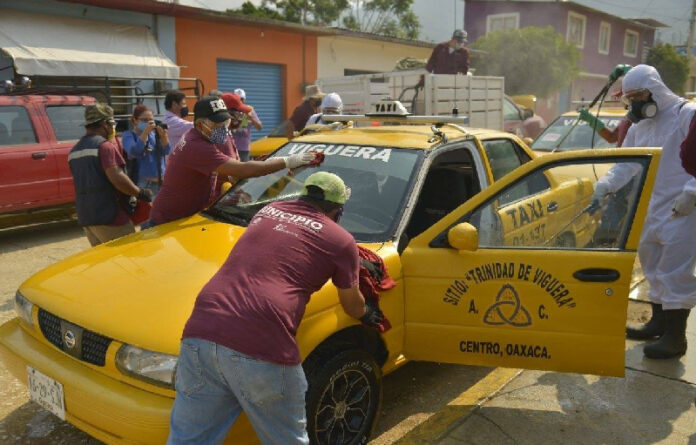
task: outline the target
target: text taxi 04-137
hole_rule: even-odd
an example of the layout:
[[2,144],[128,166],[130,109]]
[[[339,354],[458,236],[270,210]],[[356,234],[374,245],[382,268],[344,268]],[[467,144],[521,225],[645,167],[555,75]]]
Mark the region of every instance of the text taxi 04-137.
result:
[[[505,132],[464,128],[458,118],[370,115],[364,120],[383,120],[384,126],[321,131],[293,140],[271,155],[275,157],[314,149],[325,153],[325,161],[319,166],[239,181],[206,211],[95,247],[48,267],[24,282],[16,294],[17,317],[0,327],[0,358],[13,374],[30,385],[33,400],[79,428],[108,443],[164,443],[168,433],[168,419],[174,396],[173,382],[182,330],[199,290],[218,269],[255,214],[271,201],[298,198],[306,177],[320,169],[338,174],[353,191],[340,223],[362,244],[382,257],[397,286],[381,294],[380,305],[393,327],[382,334],[356,323],[341,310],[335,287],[329,283],[312,296],[297,335],[309,384],[307,399],[308,430],[313,444],[364,443],[372,433],[381,397],[382,376],[411,360],[550,370],[620,376],[624,374],[624,331],[629,285],[637,244],[659,160],[659,149],[575,151],[536,158],[518,138]],[[628,206],[622,208],[614,243],[592,241],[595,219],[589,212],[593,178],[568,178],[566,171],[570,165],[616,165],[631,162],[639,167]],[[229,432],[228,443],[257,443],[251,426],[243,417]],[[364,118],[337,116],[336,121]]]

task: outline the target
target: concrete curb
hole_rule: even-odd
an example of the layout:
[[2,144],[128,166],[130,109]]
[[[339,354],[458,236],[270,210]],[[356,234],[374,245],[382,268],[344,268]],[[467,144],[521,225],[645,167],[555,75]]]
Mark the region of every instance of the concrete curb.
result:
[[502,368],[496,368],[470,388],[458,396],[439,411],[434,414],[424,422],[397,441],[395,445],[419,445],[436,443],[460,425],[480,406],[492,398],[508,384],[524,371],[520,369]]

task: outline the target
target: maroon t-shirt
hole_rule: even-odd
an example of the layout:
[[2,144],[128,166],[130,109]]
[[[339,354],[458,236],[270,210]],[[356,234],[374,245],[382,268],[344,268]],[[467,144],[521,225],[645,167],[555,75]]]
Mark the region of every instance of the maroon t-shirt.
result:
[[450,53],[449,48],[449,42],[444,42],[437,45],[433,50],[426,66],[426,70],[434,74],[455,74],[460,73],[467,74],[469,67],[469,52],[467,48],[461,48]]
[[[99,155],[102,167],[105,171],[110,168],[117,167],[121,169],[125,169],[126,163],[121,151],[118,146],[115,140],[107,140],[100,145],[99,150]],[[110,225],[113,226],[120,226],[128,223],[129,219],[119,200],[120,196],[118,190],[115,193],[115,199],[117,202],[117,214],[114,220]]]
[[690,124],[688,133],[680,146],[680,156],[683,168],[690,174],[696,177],[696,115],[695,113]]
[[289,119],[293,123],[295,131],[301,131],[305,127],[308,120],[315,112],[313,107],[311,105],[308,99],[294,109],[293,113]]
[[184,329],[183,338],[198,338],[210,341],[259,359],[278,364],[293,365],[299,364],[301,360],[295,336],[311,294],[320,289],[330,277],[337,288],[346,289],[358,284],[359,262],[357,245],[349,233],[314,207],[300,200],[268,204],[256,214],[221,268],[204,287],[198,295],[192,314]]
[[154,201],[149,218],[157,224],[161,224],[192,215],[204,209],[215,198],[215,188],[217,175],[215,171],[218,167],[229,160],[230,156],[225,154],[201,135],[199,131],[194,128],[187,132],[168,156],[167,164],[162,186]]

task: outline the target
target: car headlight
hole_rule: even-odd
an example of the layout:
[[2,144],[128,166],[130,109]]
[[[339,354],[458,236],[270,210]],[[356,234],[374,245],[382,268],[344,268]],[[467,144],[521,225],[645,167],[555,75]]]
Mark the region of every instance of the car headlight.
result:
[[15,310],[17,314],[23,321],[31,326],[33,326],[32,310],[34,305],[28,300],[17,290],[15,297]]
[[175,371],[178,360],[177,356],[146,350],[132,345],[124,344],[117,353],[116,358],[116,364],[118,369],[125,374],[150,383],[172,389],[174,388],[174,379]]

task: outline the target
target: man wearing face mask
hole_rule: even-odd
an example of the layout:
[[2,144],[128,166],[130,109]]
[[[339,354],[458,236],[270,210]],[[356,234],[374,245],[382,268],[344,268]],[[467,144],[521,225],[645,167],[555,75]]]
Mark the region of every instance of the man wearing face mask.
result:
[[178,90],[169,90],[165,97],[165,109],[167,110],[162,120],[168,127],[168,136],[170,145],[173,149],[185,133],[193,127],[193,123],[184,119],[189,113],[189,109],[186,100],[186,95],[182,92]]
[[448,41],[440,43],[434,48],[426,66],[426,70],[433,74],[456,74],[461,73],[466,75],[469,68],[469,50],[464,46],[467,41],[467,32],[459,29],[454,31],[452,38]]
[[115,140],[115,122],[112,108],[106,104],[99,103],[85,107],[85,123],[86,133],[71,150],[68,161],[74,181],[78,222],[82,227],[91,245],[95,246],[134,232],[134,227],[119,201],[119,192],[128,196],[136,196],[139,200],[150,202],[153,194],[147,189],[141,189],[133,183],[124,170],[126,163]]
[[[623,143],[625,147],[662,147],[662,155],[645,222],[638,251],[644,275],[650,285],[652,317],[648,323],[637,327],[630,326],[627,330],[627,337],[635,339],[647,339],[660,338],[657,342],[644,346],[644,354],[649,358],[669,358],[684,355],[687,346],[685,334],[686,324],[690,309],[696,305],[696,277],[693,270],[696,265],[696,239],[693,235],[693,229],[696,225],[696,178],[691,177],[681,165],[679,155],[680,145],[687,135],[696,105],[679,97],[666,87],[654,67],[639,64],[628,72],[623,81],[624,101],[629,110],[627,117],[633,122]],[[614,193],[631,179],[638,171],[640,167],[622,162],[595,183],[594,199],[600,201],[609,193]]]
[[204,96],[199,99],[194,108],[194,128],[185,134],[177,146],[172,149],[168,159],[167,168],[161,189],[154,202],[150,215],[150,224],[155,225],[190,216],[204,209],[214,199],[217,175],[230,176],[240,179],[265,175],[287,168],[292,169],[309,163],[314,160],[316,153],[310,152],[283,157],[270,158],[265,161],[251,161],[243,163],[220,150],[219,146],[225,145],[229,138],[229,127],[232,118],[223,99],[215,96]]

